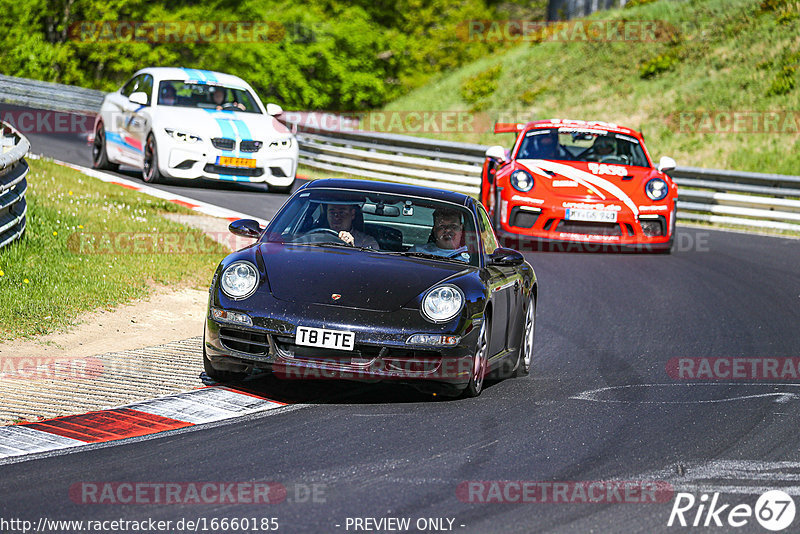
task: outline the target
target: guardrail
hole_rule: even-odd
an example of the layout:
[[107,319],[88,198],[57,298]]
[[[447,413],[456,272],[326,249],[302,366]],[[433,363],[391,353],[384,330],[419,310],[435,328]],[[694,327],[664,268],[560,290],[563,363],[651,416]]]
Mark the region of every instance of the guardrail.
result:
[[291,123],[294,127],[300,149],[300,163],[313,168],[364,177],[416,185],[432,185],[474,195],[480,188],[481,167],[486,146],[381,133],[353,131],[333,131]]
[[97,112],[101,106],[105,93],[95,90],[61,84],[8,76],[0,75],[0,101],[41,109],[76,112]]
[[[442,187],[477,196],[480,185],[480,175],[486,146],[409,136],[353,130],[342,131],[306,126],[293,122],[300,149],[300,162],[311,168],[369,178],[404,183]],[[678,219],[688,221],[701,221],[762,229],[800,231],[800,176],[791,176],[688,167],[679,167],[670,173],[679,185]],[[46,109],[98,112],[103,97],[103,92],[64,85],[0,75],[0,100]]]
[[27,206],[25,196],[27,188],[26,176],[28,172],[28,165],[24,158],[30,148],[28,140],[12,127],[6,124],[0,123],[2,130],[0,137],[2,143],[0,155],[0,249],[25,234]]
[[[431,185],[478,196],[482,166],[487,146],[452,142],[408,136],[356,131],[335,131],[294,124],[300,147],[300,162],[308,167],[358,176],[417,185]],[[669,173],[679,186],[678,220],[701,221],[763,229],[800,231],[800,176],[791,176],[688,167],[679,167]]]

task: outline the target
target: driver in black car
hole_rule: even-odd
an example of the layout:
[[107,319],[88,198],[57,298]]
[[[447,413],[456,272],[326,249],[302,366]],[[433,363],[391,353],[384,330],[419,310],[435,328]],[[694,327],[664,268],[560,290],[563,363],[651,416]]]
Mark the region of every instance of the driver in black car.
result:
[[373,237],[354,228],[353,223],[358,209],[356,205],[342,204],[327,204],[327,220],[329,228],[337,232],[340,239],[348,245],[365,248],[379,249],[378,241]]

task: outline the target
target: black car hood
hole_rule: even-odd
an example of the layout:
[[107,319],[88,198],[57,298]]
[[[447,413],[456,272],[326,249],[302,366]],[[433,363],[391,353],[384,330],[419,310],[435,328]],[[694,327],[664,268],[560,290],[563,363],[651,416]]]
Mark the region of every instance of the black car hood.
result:
[[338,247],[288,245],[266,243],[259,245],[259,252],[264,260],[271,293],[277,299],[296,303],[317,304],[391,312],[398,310],[435,284],[471,268],[466,265],[454,263],[370,252]]

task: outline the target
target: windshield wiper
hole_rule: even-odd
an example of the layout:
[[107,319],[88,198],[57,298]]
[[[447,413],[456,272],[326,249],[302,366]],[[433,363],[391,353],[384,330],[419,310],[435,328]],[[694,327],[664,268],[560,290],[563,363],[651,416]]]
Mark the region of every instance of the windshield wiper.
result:
[[330,241],[332,242],[323,242],[305,243],[301,242],[291,243],[292,244],[297,244],[311,246],[328,246],[359,250],[366,251],[377,252],[377,250],[372,248],[355,246],[349,245],[345,243],[336,242]]
[[388,254],[395,255],[399,255],[413,257],[420,257],[432,259],[442,260],[461,263],[466,263],[463,259],[459,259],[455,257],[451,257],[416,251],[407,251],[403,252],[388,252]]

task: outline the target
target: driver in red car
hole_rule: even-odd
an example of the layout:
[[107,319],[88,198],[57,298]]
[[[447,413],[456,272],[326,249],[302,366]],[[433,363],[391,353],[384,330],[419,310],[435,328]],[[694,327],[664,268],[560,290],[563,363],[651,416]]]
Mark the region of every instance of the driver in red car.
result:
[[326,204],[327,220],[329,228],[339,233],[339,238],[348,245],[365,248],[379,249],[379,246],[375,238],[354,228],[353,224],[358,208],[356,205],[343,204]]
[[616,151],[616,149],[614,140],[606,136],[603,136],[596,139],[591,149],[593,155],[599,160],[607,156],[614,155]]

